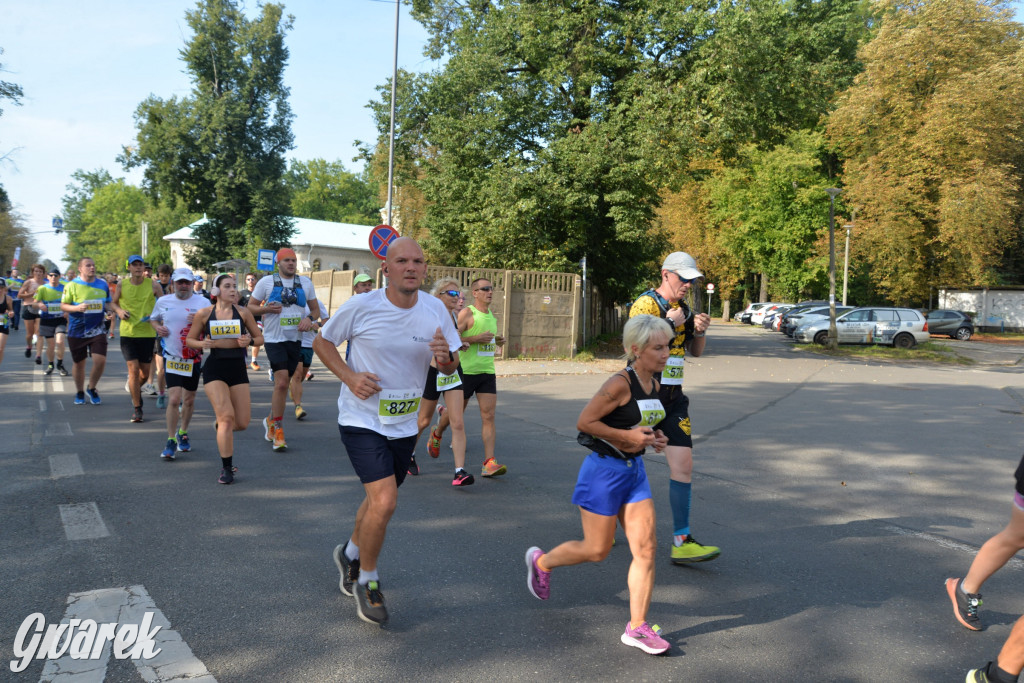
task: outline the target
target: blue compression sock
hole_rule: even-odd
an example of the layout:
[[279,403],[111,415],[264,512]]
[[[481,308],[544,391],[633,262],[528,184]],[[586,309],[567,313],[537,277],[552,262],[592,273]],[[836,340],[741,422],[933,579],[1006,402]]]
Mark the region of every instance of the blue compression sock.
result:
[[689,535],[690,531],[689,518],[691,503],[691,495],[692,483],[685,483],[674,480],[670,480],[670,504],[673,517],[674,530],[674,535]]

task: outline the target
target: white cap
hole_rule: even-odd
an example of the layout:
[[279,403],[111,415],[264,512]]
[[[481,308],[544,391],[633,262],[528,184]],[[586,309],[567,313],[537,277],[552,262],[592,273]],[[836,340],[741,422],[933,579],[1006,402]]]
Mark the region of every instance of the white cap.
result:
[[667,270],[675,273],[684,279],[691,280],[704,277],[702,273],[698,270],[696,262],[694,258],[685,252],[672,252],[665,260],[662,266],[662,270]]
[[191,269],[184,267],[173,270],[171,281],[178,281],[183,280],[194,281],[195,278]]

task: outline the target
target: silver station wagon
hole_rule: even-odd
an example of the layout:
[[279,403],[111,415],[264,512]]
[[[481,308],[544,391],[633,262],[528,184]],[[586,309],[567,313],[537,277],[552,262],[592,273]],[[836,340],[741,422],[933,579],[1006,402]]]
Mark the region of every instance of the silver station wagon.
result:
[[[907,308],[885,307],[860,307],[838,317],[836,321],[838,338],[840,344],[884,344],[902,348],[910,348],[919,343],[927,342],[930,337],[926,319],[919,311]],[[793,337],[796,342],[812,342],[823,345],[827,342],[830,321],[826,318],[802,325],[794,331]]]

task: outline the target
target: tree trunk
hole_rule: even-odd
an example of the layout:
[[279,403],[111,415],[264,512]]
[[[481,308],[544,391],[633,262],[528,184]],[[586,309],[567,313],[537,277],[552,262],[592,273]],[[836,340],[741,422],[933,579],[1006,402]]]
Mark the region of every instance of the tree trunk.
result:
[[723,303],[723,307],[722,318],[723,322],[728,322],[730,319],[730,300],[724,298]]
[[760,273],[760,293],[759,302],[768,302],[768,279],[765,273]]

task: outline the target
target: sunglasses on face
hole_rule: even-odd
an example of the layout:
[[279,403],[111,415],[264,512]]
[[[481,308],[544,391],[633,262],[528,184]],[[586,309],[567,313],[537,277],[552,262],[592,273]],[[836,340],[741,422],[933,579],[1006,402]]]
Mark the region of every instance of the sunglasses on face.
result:
[[457,298],[462,293],[457,290],[446,290],[442,292],[442,293],[454,298]]
[[682,283],[687,284],[692,284],[697,282],[701,278],[689,278],[691,279],[684,278],[677,273],[673,273]]
[[482,291],[489,292],[493,290],[493,286],[481,286],[483,287],[478,287],[476,291]]

